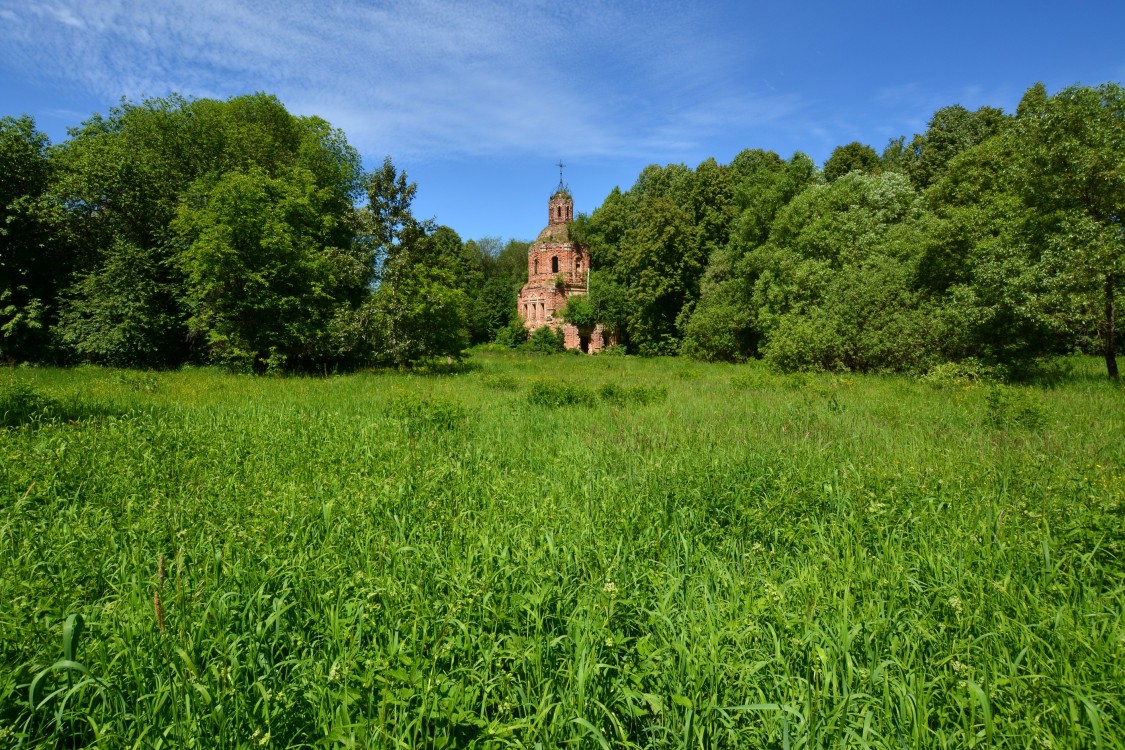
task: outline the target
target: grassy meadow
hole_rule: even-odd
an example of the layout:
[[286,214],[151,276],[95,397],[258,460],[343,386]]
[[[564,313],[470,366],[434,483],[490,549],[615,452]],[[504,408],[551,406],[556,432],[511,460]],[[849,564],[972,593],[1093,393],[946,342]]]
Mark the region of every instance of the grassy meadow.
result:
[[363,374],[325,378],[266,378],[195,369],[163,373],[22,368],[0,372],[5,427],[0,428],[0,747],[209,748],[263,747],[714,748],[1125,748],[1125,392],[1106,381],[1100,361],[1075,360],[1072,372],[1050,386],[1001,386],[955,378],[784,376],[761,368],[620,357],[538,356],[481,352],[458,374]]

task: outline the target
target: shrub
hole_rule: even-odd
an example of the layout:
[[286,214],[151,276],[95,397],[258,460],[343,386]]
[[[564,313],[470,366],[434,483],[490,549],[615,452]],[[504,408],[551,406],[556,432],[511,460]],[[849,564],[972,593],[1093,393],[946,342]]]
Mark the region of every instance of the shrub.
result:
[[61,410],[59,402],[55,399],[40,392],[28,383],[21,381],[16,381],[0,387],[0,427],[16,427],[27,424],[32,424],[55,418]]
[[647,405],[665,399],[667,394],[667,389],[661,386],[648,386],[644,385],[628,386],[622,386],[608,382],[599,389],[598,394],[602,400],[608,403],[621,406],[629,404]]
[[516,348],[525,343],[529,337],[521,319],[517,316],[497,332],[495,343],[504,347],[511,348]]
[[463,428],[467,419],[466,410],[461,405],[451,401],[439,398],[412,396],[402,396],[391,402],[390,415],[399,421],[405,431],[412,436],[453,432]]
[[542,326],[531,333],[527,341],[520,348],[525,351],[550,354],[565,351],[565,338],[561,329],[557,331],[548,326]]
[[772,375],[761,368],[756,367],[752,369],[747,369],[733,376],[730,381],[730,387],[745,390],[765,390],[777,384],[777,377]]
[[519,390],[520,386],[519,381],[515,378],[506,374],[492,376],[484,379],[484,384],[489,388],[500,391],[514,391]]
[[548,408],[556,408],[575,405],[590,406],[594,404],[596,400],[594,392],[589,388],[557,379],[538,379],[532,383],[528,396],[530,403]]
[[820,309],[815,309],[804,315],[783,316],[779,325],[763,348],[763,354],[766,362],[779,371],[786,372],[836,370],[844,370],[839,344],[839,336],[832,321]]
[[676,356],[679,352],[679,343],[668,335],[658,340],[641,342],[636,350],[639,356],[647,358],[665,356]]
[[996,369],[984,365],[974,358],[970,358],[960,362],[949,362],[937,365],[920,378],[923,382],[938,388],[947,387],[963,387],[981,383],[995,378],[997,374]]
[[593,305],[585,295],[577,295],[569,298],[566,304],[559,313],[559,317],[581,329],[593,329],[597,322],[597,313]]
[[999,429],[1015,428],[1034,429],[1041,427],[1047,418],[1044,406],[1029,389],[993,383],[986,392],[986,421],[993,427]]
[[134,392],[154,393],[157,389],[157,379],[155,373],[151,371],[145,372],[122,371],[118,374],[116,379],[118,384]]

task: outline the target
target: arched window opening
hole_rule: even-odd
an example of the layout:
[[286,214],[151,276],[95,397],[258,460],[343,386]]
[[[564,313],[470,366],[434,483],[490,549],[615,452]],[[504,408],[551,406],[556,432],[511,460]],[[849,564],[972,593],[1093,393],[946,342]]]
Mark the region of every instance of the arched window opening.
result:
[[552,273],[559,273],[559,264],[558,257],[552,257]]
[[539,266],[538,259],[536,258],[533,263],[534,267],[534,272],[533,270],[534,275],[539,273]]

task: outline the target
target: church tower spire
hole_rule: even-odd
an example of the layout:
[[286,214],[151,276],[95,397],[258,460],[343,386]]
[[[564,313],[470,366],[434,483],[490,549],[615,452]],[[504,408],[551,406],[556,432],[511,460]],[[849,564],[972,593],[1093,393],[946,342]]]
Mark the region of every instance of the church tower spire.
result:
[[549,200],[549,213],[548,228],[561,227],[573,220],[573,200],[568,187],[565,183],[563,177],[563,169],[566,165],[560,160],[557,165],[560,170],[560,178],[558,186]]

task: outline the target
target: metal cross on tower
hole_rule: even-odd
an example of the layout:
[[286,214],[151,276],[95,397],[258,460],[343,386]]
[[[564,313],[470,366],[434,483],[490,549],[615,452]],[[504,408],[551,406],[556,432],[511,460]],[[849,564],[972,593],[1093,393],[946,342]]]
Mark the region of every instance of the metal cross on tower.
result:
[[566,165],[560,160],[557,165],[560,170],[560,180],[558,190],[565,190],[565,184],[563,180],[563,169]]

